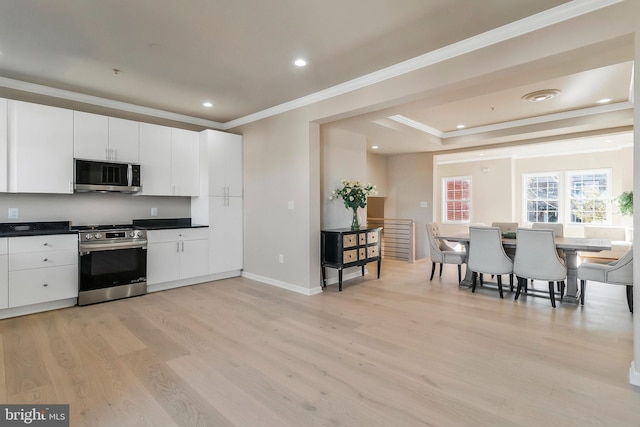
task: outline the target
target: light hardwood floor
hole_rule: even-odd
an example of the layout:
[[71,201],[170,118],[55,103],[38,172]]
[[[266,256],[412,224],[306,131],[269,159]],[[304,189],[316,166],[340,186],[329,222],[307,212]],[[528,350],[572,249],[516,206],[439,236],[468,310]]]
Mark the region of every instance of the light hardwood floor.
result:
[[423,261],[412,264],[384,260],[380,280],[371,274],[345,282],[342,294],[332,285],[319,295],[307,297],[242,278],[238,278],[155,293],[140,297],[83,307],[77,307],[0,321],[0,401],[11,403],[69,403],[72,426],[448,426],[640,426],[640,391],[627,383],[632,352],[632,318],[626,307],[624,288],[589,284],[585,308],[561,304],[554,310],[547,299],[528,297],[514,303],[512,292],[500,301],[495,290],[481,289],[474,294],[455,285],[456,267],[447,265],[443,277],[429,282],[430,263]]

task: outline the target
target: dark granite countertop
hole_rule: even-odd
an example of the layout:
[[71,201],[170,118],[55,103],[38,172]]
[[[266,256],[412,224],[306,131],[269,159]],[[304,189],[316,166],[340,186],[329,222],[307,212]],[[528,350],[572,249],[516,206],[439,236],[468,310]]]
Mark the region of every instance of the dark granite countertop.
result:
[[74,230],[72,230],[69,221],[45,221],[41,222],[0,223],[0,237],[15,237],[30,236],[45,235],[68,234],[73,234],[78,233]]
[[159,219],[133,219],[133,226],[143,228],[149,230],[173,229],[186,228],[204,228],[209,226],[205,225],[193,224],[191,218],[163,218]]

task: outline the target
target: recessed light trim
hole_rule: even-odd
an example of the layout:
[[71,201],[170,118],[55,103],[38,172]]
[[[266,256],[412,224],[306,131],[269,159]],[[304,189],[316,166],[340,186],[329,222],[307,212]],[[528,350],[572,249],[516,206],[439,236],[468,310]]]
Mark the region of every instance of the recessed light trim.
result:
[[379,146],[375,145],[371,146],[371,150],[372,149],[376,150],[379,149]]
[[523,96],[522,95],[522,99],[529,102],[539,102],[546,101],[553,98],[558,95],[562,91],[555,89],[544,89],[546,90],[541,90],[529,93]]
[[462,129],[465,128],[465,125],[461,124],[459,124],[455,127],[458,129]]
[[206,101],[202,103],[203,106],[207,108],[209,108],[213,107],[213,103],[208,101]]
[[613,100],[610,98],[605,98],[598,100],[597,103],[600,104],[605,104],[610,102]]
[[307,61],[306,60],[302,58],[298,58],[292,63],[298,67],[303,67],[307,65]]

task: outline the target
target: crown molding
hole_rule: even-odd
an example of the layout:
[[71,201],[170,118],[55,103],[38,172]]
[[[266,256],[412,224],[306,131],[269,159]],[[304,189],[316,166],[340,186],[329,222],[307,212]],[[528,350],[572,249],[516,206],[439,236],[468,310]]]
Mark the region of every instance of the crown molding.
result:
[[224,126],[222,123],[167,111],[138,105],[80,93],[51,87],[33,83],[16,80],[4,77],[0,77],[0,86],[11,89],[47,96],[99,106],[134,113],[185,123],[220,129]]
[[426,67],[499,43],[601,9],[619,3],[625,0],[573,0],[567,3],[494,29],[402,62],[306,96],[224,123],[222,129],[226,130],[319,102]]
[[532,125],[554,121],[564,120],[593,115],[602,114],[631,109],[635,108],[631,102],[620,102],[617,103],[591,107],[575,110],[567,111],[505,122],[453,131],[443,133],[442,139],[445,139],[482,133],[514,128],[516,127]]

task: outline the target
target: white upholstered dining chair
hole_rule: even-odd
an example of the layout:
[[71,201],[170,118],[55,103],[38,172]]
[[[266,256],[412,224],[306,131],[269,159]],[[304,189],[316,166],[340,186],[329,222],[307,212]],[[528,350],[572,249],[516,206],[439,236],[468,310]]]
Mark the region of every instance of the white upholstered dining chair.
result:
[[442,270],[443,264],[457,264],[458,272],[458,282],[462,281],[461,272],[461,265],[467,261],[467,253],[463,251],[458,251],[450,247],[443,241],[436,238],[440,234],[438,225],[435,223],[427,223],[426,226],[430,252],[430,258],[432,262],[432,269],[430,279],[432,281],[436,267],[436,263],[440,263],[440,277],[442,274]]
[[532,228],[535,229],[544,229],[553,230],[554,232],[555,237],[564,237],[564,231],[563,224],[561,223],[551,223],[537,222],[532,224]]
[[468,255],[467,268],[472,271],[472,292],[475,292],[478,274],[491,274],[497,276],[498,289],[500,298],[503,298],[502,277],[503,274],[509,274],[511,289],[513,288],[513,262],[507,255],[502,244],[501,230],[497,227],[469,227],[469,251]]
[[552,307],[556,308],[554,286],[554,282],[560,282],[563,290],[567,272],[566,266],[562,260],[558,255],[556,248],[553,231],[546,229],[536,229],[518,228],[516,239],[516,252],[514,262],[513,270],[518,280],[518,285],[515,297],[516,301],[521,293],[522,288],[527,286],[527,280],[536,280],[547,281],[549,285],[549,297],[551,301]]
[[633,313],[633,251],[631,247],[621,258],[613,262],[607,264],[589,263],[582,263],[578,268],[577,273],[577,277],[580,281],[581,292],[580,299],[581,305],[584,305],[586,282],[588,280],[610,284],[626,286],[626,294],[628,306],[631,313]]

